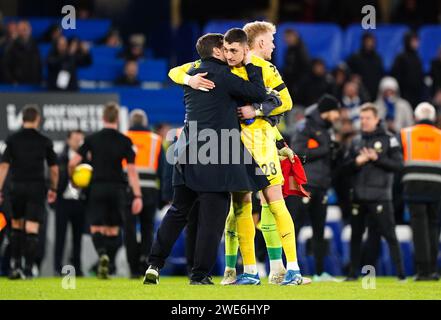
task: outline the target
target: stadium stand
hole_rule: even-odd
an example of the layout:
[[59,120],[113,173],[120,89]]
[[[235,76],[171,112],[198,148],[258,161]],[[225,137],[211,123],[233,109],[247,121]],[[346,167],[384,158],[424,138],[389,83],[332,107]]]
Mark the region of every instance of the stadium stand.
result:
[[341,239],[341,234],[344,227],[342,216],[341,208],[335,205],[331,205],[328,201],[327,215],[326,220],[326,225],[330,227],[332,230],[334,235],[333,240],[338,253],[341,256],[343,253],[343,245]]
[[435,58],[439,51],[441,47],[441,26],[437,25],[431,25],[429,26],[425,26],[421,28],[419,34],[421,43],[420,50],[420,55],[422,59],[423,63],[424,70],[426,73],[430,71],[430,67],[431,61]]
[[16,22],[20,20],[25,19],[29,22],[32,28],[32,33],[34,38],[37,39],[41,38],[44,34],[49,28],[52,25],[58,21],[59,20],[54,18],[48,17],[32,17],[28,18],[14,17],[5,17],[4,19],[4,23],[7,24],[10,22]]
[[[311,240],[313,232],[312,231],[312,227],[308,226],[302,228],[297,238],[297,244],[298,250],[299,262],[303,269],[305,274],[314,274],[315,269],[314,262],[314,258],[312,254]],[[328,247],[328,253],[325,259],[325,269],[331,274],[335,276],[342,275],[342,266],[340,257],[336,247],[334,243],[334,234],[332,229],[326,225],[324,237],[327,243]]]
[[212,20],[208,22],[207,22],[204,28],[203,29],[203,34],[208,33],[224,33],[228,30],[232,28],[239,28],[243,27],[246,23],[248,21],[242,20]]
[[339,26],[332,24],[323,24],[283,23],[278,26],[278,31],[275,37],[275,44],[277,49],[275,57],[275,63],[279,69],[283,64],[283,59],[286,49],[286,45],[283,38],[285,30],[290,29],[296,30],[304,41],[311,56],[315,58],[320,58],[325,61],[327,67],[332,69],[340,62],[343,42],[342,32]]
[[359,24],[355,24],[350,26],[346,29],[344,38],[345,38],[343,47],[344,51],[342,53],[344,58],[348,57],[353,53],[359,50],[363,33],[368,32],[373,33],[377,41],[377,51],[383,59],[384,67],[388,72],[391,68],[397,54],[401,52],[403,48],[403,40],[405,33],[410,29],[404,25],[378,25],[377,29],[369,30],[363,30]]
[[[108,81],[110,82],[116,79],[122,72],[124,64],[123,60],[100,59],[91,66],[86,68],[81,68],[79,71],[78,76],[80,80],[101,81]],[[158,82],[162,82],[166,81],[167,73],[167,64],[165,60],[147,60],[147,61],[139,63],[139,74],[138,76],[141,81]]]
[[82,40],[89,41],[96,41],[104,37],[107,33],[111,26],[111,21],[106,19],[77,19],[76,24],[76,29],[68,29],[63,32],[65,36],[69,38],[73,37],[77,37]]

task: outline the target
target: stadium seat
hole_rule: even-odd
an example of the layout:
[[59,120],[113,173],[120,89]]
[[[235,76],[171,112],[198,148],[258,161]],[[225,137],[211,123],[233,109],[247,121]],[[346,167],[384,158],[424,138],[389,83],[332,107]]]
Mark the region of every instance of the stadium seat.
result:
[[162,59],[147,60],[139,64],[139,79],[142,81],[150,81],[163,82],[167,80],[168,66],[167,61]]
[[161,275],[186,275],[187,271],[187,260],[185,252],[185,231],[181,233],[181,234],[175,244],[170,255],[166,261],[165,265],[163,269],[161,269]]
[[[350,225],[347,225],[343,227],[341,234],[342,252],[341,257],[341,261],[342,265],[348,265],[350,262],[350,249],[351,235],[352,231]],[[367,238],[367,230],[363,235],[363,240],[364,242]]]
[[350,225],[346,225],[342,230],[341,235],[342,251],[341,256],[342,260],[342,264],[345,265],[349,263],[350,261],[350,251],[351,231],[351,227]]
[[122,51],[122,47],[110,47],[102,45],[91,46],[90,50],[91,56],[92,54],[93,61],[108,60],[113,60],[117,59],[117,55]]
[[63,33],[67,38],[76,37],[80,38],[81,40],[90,41],[96,41],[102,38],[106,35],[109,30],[111,26],[111,21],[106,19],[77,19],[76,24],[76,29],[71,29],[63,30]]
[[369,30],[365,30],[358,24],[353,24],[347,28],[345,35],[344,46],[345,50],[343,53],[345,59],[355,52],[359,50],[361,45],[362,36],[365,32],[369,32],[375,35],[377,42],[377,49],[380,55],[383,59],[384,66],[387,71],[391,70],[395,57],[403,50],[403,40],[405,33],[410,29],[404,25],[377,25],[377,29]]
[[[301,229],[297,238],[298,257],[300,265],[302,269],[302,273],[306,275],[311,275],[315,274],[315,270],[314,259],[310,245],[311,243],[313,231],[311,226],[306,226]],[[335,276],[342,275],[342,267],[339,256],[334,244],[333,239],[334,235],[332,229],[328,226],[326,226],[324,236],[328,244],[328,253],[325,258],[325,271]]]
[[412,231],[410,227],[406,225],[397,225],[396,230],[397,236],[400,243],[402,253],[403,257],[403,262],[406,275],[414,275],[414,255],[413,240]]
[[[396,233],[400,246],[402,254],[403,262],[406,275],[410,275],[414,274],[413,251],[412,232],[410,227],[406,225],[397,225],[396,228]],[[396,269],[391,258],[388,243],[382,238],[381,247],[380,264],[380,268],[381,272],[388,276],[392,276],[396,275]]]
[[338,202],[337,196],[335,190],[331,188],[332,189],[329,189],[327,193],[328,201],[328,205],[336,205]]
[[342,219],[342,213],[340,207],[333,205],[327,207],[326,225],[330,227],[332,230],[334,235],[333,239],[339,256],[341,255],[343,250],[342,245],[341,234],[343,230],[344,225]]
[[52,48],[52,45],[50,44],[40,44],[39,46],[39,50],[42,61],[45,62]]
[[[88,67],[79,69],[78,76],[79,80],[100,81],[109,81],[113,82],[119,76],[122,74],[124,66],[124,60],[105,60],[101,59],[94,61],[93,65]],[[167,75],[167,64],[165,60],[148,60],[139,63],[139,72],[138,76],[141,81],[146,81],[165,82]]]
[[124,65],[124,61],[118,60],[112,61],[94,61],[93,65],[85,68],[80,68],[78,71],[78,77],[80,80],[101,81],[114,81],[117,77],[121,75]]
[[219,276],[224,274],[225,266],[225,244],[223,239],[219,246],[218,251],[218,253],[216,263],[212,270],[212,275],[217,276],[215,275]]
[[203,29],[203,34],[208,33],[221,33],[223,34],[228,30],[232,28],[241,28],[245,25],[246,21],[242,20],[212,20],[208,22],[207,23]]
[[188,45],[191,44],[196,44],[197,40],[201,34],[201,29],[199,25],[195,22],[188,22],[182,24],[176,31],[176,32],[173,36],[173,47],[175,52],[180,52],[176,56],[176,65],[181,65],[185,63],[199,59],[199,57],[194,49],[194,45]]
[[327,24],[323,23],[317,24],[295,23],[283,23],[278,26],[276,35],[275,36],[275,43],[276,47],[275,62],[278,68],[282,68],[286,47],[284,40],[284,34],[285,30],[290,29],[296,30],[300,35],[306,46],[311,57],[320,58],[324,60],[328,68],[333,68],[341,61],[342,40],[343,36],[340,27],[334,24]]
[[183,103],[183,92],[182,88],[175,86],[162,89],[147,90],[135,87],[123,87],[116,86],[112,87],[109,87],[97,89],[81,89],[81,93],[117,93],[120,98],[120,104],[127,107],[130,110],[137,108],[143,109],[149,115],[149,123],[154,124],[162,122],[167,122],[174,125],[181,126],[183,125],[185,116],[185,109]]
[[431,62],[437,55],[441,47],[441,26],[437,25],[426,26],[421,28],[419,34],[421,43],[420,44],[420,55],[422,59],[425,72],[429,72],[430,70]]

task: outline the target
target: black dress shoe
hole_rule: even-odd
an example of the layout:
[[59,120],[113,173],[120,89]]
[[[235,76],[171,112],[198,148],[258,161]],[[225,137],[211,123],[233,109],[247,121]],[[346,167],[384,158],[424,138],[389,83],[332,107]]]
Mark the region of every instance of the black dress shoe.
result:
[[355,275],[351,275],[347,277],[343,280],[346,282],[353,282],[358,281],[358,277],[354,276]]
[[213,285],[215,284],[211,281],[211,277],[208,276],[206,277],[201,280],[192,280],[190,281],[190,285]]
[[440,279],[440,274],[438,273],[434,273],[429,277],[431,277],[433,281],[439,281]]
[[414,279],[414,281],[433,281],[433,279],[430,275],[424,274],[417,274]]
[[10,280],[24,280],[26,278],[24,272],[19,268],[14,268],[13,270],[12,268],[9,274],[8,277]]
[[25,279],[28,280],[32,280],[34,276],[31,268],[25,268],[24,273]]
[[407,280],[406,276],[403,274],[401,274],[397,276],[399,282],[406,282]]

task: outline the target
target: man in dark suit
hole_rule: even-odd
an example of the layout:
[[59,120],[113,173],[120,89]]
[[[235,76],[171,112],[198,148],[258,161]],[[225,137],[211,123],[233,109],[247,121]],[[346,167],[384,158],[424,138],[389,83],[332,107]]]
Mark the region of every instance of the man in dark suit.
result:
[[68,164],[74,153],[77,152],[84,140],[84,133],[78,130],[69,132],[65,147],[63,151],[59,156],[60,172],[60,177],[58,187],[58,193],[56,205],[55,234],[55,243],[54,268],[57,275],[62,275],[64,249],[68,225],[70,223],[72,227],[72,241],[73,247],[71,262],[75,268],[77,275],[82,275],[81,264],[81,242],[85,224],[85,204],[79,189],[74,188],[69,181]]
[[249,80],[246,81],[232,74],[225,60],[223,49],[223,36],[219,34],[207,34],[198,40],[196,47],[202,61],[198,68],[193,68],[188,74],[208,73],[207,78],[217,84],[210,92],[185,87],[186,125],[175,147],[177,162],[174,175],[174,196],[173,203],[163,220],[157,234],[149,260],[150,266],[146,272],[144,284],[159,284],[159,273],[175,242],[187,222],[188,215],[195,202],[199,202],[199,217],[195,253],[190,284],[212,284],[209,274],[216,261],[218,250],[230,204],[230,192],[261,190],[268,185],[266,178],[243,145],[240,138],[240,125],[237,116],[237,108],[241,106],[240,101],[262,103],[267,97],[262,78],[261,69],[249,63],[247,43],[241,44]]

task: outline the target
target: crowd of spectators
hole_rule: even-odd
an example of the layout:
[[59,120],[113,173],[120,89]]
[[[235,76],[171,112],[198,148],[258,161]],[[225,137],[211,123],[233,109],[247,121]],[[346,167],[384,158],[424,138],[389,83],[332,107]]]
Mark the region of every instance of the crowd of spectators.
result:
[[[31,25],[26,19],[17,22],[11,21],[4,25],[0,23],[0,83],[15,85],[44,85],[50,90],[76,91],[79,87],[77,74],[78,68],[90,66],[93,62],[93,58],[89,48],[93,45],[99,45],[114,48],[123,48],[117,58],[123,59],[125,63],[121,71],[121,76],[116,79],[114,84],[128,86],[138,86],[142,83],[137,78],[139,61],[145,59],[145,37],[141,34],[132,35],[124,48],[122,39],[117,29],[111,29],[104,38],[100,39],[96,44],[87,42],[77,38],[66,38],[63,34],[61,27],[57,24],[52,26],[38,39],[33,38]],[[52,45],[47,57],[43,57],[39,45]]]
[[[418,34],[411,31],[404,38],[403,51],[396,56],[390,71],[386,71],[381,55],[377,52],[375,36],[368,32],[363,35],[360,49],[338,65],[334,70],[328,70],[324,61],[310,57],[306,47],[298,33],[294,30],[287,29],[284,38],[288,48],[284,58],[284,67],[281,71],[296,105],[286,119],[286,126],[285,135],[290,138],[295,132],[295,123],[302,119],[307,108],[316,103],[323,94],[330,94],[334,96],[340,101],[342,107],[340,121],[335,127],[336,139],[340,145],[342,150],[347,150],[354,138],[360,131],[360,110],[363,104],[370,102],[374,103],[384,126],[390,133],[399,136],[400,130],[415,124],[414,111],[418,104],[425,101],[429,102],[435,106],[437,113],[436,125],[441,129],[441,49],[438,56],[432,61],[429,74],[425,74],[421,60],[418,54],[419,42]],[[350,182],[347,178],[347,172],[336,170],[334,174],[332,187],[336,191],[339,204],[342,210],[344,218],[348,219],[351,214],[350,200],[347,195],[350,194]],[[396,218],[399,223],[406,223],[405,206],[401,200],[400,177],[396,174],[394,186],[394,210]]]
[[386,72],[382,58],[376,50],[376,38],[368,32],[363,35],[360,49],[341,63],[333,70],[328,70],[324,61],[316,58],[311,58],[299,34],[294,30],[288,29],[285,33],[285,41],[288,47],[284,58],[283,76],[297,106],[305,108],[317,102],[322,95],[327,93],[336,96],[340,101],[343,107],[343,120],[350,120],[354,131],[359,128],[358,117],[360,106],[366,102],[374,102],[391,132],[398,133],[400,129],[413,124],[413,110],[420,102],[429,101],[436,106],[438,114],[438,125],[441,126],[441,49],[439,56],[432,61],[430,73],[425,76],[421,59],[418,54],[419,40],[417,33],[410,31],[404,38],[404,50],[396,56],[390,72]]
[[281,0],[279,9],[280,15],[280,21],[284,21],[319,22],[334,22],[344,26],[353,23],[359,23],[362,17],[361,12],[362,7],[366,5],[373,5],[376,9],[377,22],[388,23],[404,23],[409,25],[413,28],[417,28],[424,24],[435,24],[440,22],[441,2],[437,0],[428,0],[424,1],[410,0],[374,0],[372,1],[348,0]]

